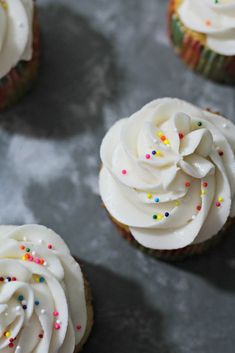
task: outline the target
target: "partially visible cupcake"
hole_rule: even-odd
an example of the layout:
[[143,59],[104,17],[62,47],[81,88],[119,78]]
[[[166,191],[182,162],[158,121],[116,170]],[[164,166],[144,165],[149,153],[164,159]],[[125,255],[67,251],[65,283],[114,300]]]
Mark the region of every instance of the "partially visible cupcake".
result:
[[190,68],[207,77],[216,81],[233,84],[235,83],[235,0],[170,0],[168,18],[169,16],[169,29],[171,40],[176,51],[180,55],[182,59]]
[[90,332],[93,321],[93,316],[90,293],[88,284],[84,277],[79,264],[73,259],[68,248],[62,239],[51,230],[39,225],[27,225],[23,226],[0,226],[0,351],[7,352],[8,350],[17,353],[33,352],[44,353],[72,353],[80,351]]
[[25,94],[25,93],[31,86],[37,75],[39,63],[39,28],[36,7],[34,0],[0,0],[0,111],[6,108],[14,103]]
[[184,101],[176,99],[166,98],[151,102],[129,118],[118,121],[108,132],[103,140],[101,147],[102,167],[99,180],[100,192],[104,205],[111,217],[123,236],[143,250],[163,259],[174,260],[181,259],[189,255],[201,253],[213,245],[221,237],[235,215],[235,127],[232,122],[217,114],[203,110]]

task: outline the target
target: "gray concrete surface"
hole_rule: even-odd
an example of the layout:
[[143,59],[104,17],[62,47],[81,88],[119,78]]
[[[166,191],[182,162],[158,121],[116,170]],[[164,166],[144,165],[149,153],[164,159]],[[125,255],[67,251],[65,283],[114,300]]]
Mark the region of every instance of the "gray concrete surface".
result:
[[166,0],[38,0],[41,23],[43,55],[40,77],[33,91],[14,108],[1,115],[0,122],[0,222],[7,224],[40,223],[51,227],[64,237],[75,255],[81,258],[93,290],[95,313],[95,326],[89,341],[84,349],[85,353],[235,353],[235,250],[234,228],[223,243],[205,256],[174,265],[159,262],[139,252],[119,237],[102,208],[98,194],[97,179],[99,167],[99,147],[103,134],[117,119],[130,114],[152,99],[165,96],[180,97],[204,107],[211,107],[222,112],[235,121],[235,99],[234,89],[217,85],[197,76],[186,69],[170,48],[166,34]]

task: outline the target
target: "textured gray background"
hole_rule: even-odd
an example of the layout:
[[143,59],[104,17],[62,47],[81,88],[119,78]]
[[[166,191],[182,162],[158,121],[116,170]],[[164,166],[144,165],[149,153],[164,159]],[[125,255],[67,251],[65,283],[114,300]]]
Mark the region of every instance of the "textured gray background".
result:
[[97,177],[99,166],[99,147],[103,134],[117,119],[130,114],[152,99],[164,96],[177,96],[202,106],[217,109],[235,120],[234,89],[211,83],[187,70],[170,48],[165,31],[166,0],[39,0],[43,46],[43,58],[40,77],[32,93],[15,107],[0,117],[0,186],[0,221],[7,224],[40,223],[53,228],[66,239],[74,254],[82,260],[93,290],[95,310],[95,326],[91,337],[84,349],[84,353],[235,353],[235,239],[231,236],[216,249],[204,256],[173,265],[157,261],[137,251],[120,238],[101,207],[97,184]]

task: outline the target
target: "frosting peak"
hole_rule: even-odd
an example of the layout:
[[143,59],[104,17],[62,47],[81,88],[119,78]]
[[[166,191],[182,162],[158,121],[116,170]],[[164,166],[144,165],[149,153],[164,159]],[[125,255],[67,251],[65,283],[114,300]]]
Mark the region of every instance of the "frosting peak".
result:
[[181,248],[195,242],[203,241],[215,235],[223,226],[230,215],[234,215],[234,198],[235,162],[234,158],[235,140],[235,126],[222,117],[200,109],[190,104],[180,100],[167,98],[154,101],[147,105],[129,118],[120,120],[112,127],[103,140],[101,147],[101,157],[103,165],[100,175],[100,190],[103,201],[109,212],[117,221],[128,226],[132,234],[138,242],[147,247],[155,249],[174,249]]
[[183,0],[181,5],[178,10],[180,18],[184,25],[195,31],[205,34],[207,39],[206,43],[209,48],[220,54],[230,56],[235,55],[235,0],[217,0],[219,1],[211,0]]
[[74,353],[75,345],[79,344],[84,336],[87,323],[87,315],[84,282],[80,267],[70,254],[69,250],[61,238],[54,232],[42,226],[34,225],[27,225],[19,227],[0,227],[0,352],[8,352],[10,347],[14,353]]

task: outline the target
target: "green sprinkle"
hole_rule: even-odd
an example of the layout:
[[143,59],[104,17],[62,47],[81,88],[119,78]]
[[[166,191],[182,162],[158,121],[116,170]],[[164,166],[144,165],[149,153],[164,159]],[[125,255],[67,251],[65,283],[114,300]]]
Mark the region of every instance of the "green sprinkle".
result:
[[26,252],[30,252],[30,248],[26,248]]
[[200,128],[202,126],[202,122],[198,122],[197,124]]
[[157,219],[157,215],[153,215],[153,219],[156,220]]

